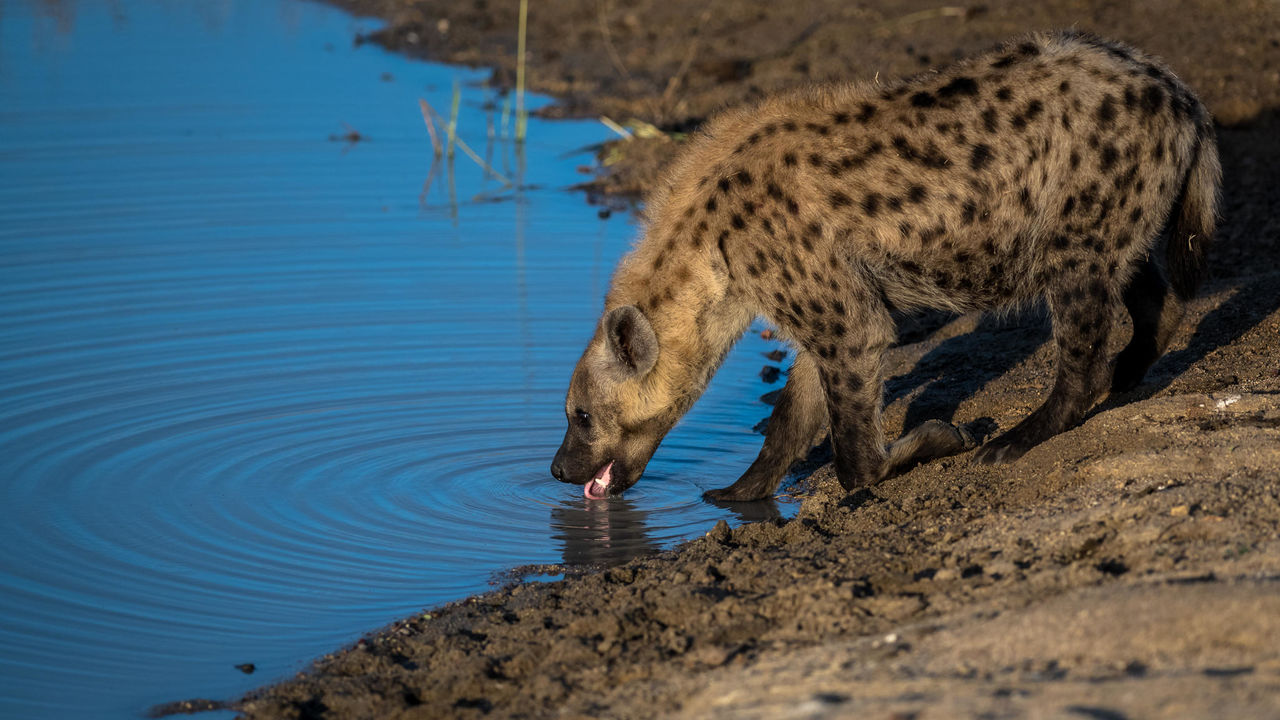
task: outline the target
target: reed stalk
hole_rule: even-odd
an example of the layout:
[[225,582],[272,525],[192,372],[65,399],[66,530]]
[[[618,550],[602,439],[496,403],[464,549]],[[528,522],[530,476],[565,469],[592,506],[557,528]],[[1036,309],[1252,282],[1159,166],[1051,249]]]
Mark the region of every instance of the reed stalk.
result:
[[450,116],[447,126],[447,140],[446,157],[450,159],[454,158],[454,147],[457,140],[457,122],[460,109],[460,97],[461,95],[459,82],[455,79],[453,83],[453,90],[451,103]]
[[[474,151],[466,142],[456,135],[456,123],[459,101],[459,97],[455,94],[452,111],[453,119],[448,123],[449,131],[448,135],[449,147],[448,157],[453,158],[452,148],[455,144],[484,171],[502,183],[506,186],[511,186],[513,182],[497,171]],[[435,142],[435,135],[433,119],[443,123],[444,119],[425,100],[420,98],[419,105],[429,132]]]
[[519,10],[517,58],[516,99],[516,115],[515,138],[517,143],[523,143],[526,137],[527,115],[524,105],[525,69],[527,14],[528,0],[520,0]]

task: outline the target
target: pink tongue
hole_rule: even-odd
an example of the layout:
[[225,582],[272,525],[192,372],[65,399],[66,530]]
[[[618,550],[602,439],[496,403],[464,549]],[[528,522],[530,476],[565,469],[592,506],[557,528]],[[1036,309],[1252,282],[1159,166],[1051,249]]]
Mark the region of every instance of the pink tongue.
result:
[[596,475],[584,485],[583,492],[585,498],[592,499],[602,499],[607,497],[607,488],[612,479],[612,470],[613,462],[610,461],[596,473]]

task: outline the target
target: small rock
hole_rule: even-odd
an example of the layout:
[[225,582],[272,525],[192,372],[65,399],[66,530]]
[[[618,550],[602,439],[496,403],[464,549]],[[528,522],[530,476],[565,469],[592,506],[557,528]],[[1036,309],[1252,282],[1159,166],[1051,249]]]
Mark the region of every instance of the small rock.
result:
[[1188,515],[1190,510],[1189,506],[1184,504],[1171,508],[1168,515],[1175,517],[1183,517]]
[[767,384],[772,384],[777,382],[780,376],[781,372],[780,368],[776,366],[767,365],[763,366],[759,374],[760,378]]
[[245,674],[251,674],[255,672],[256,666],[252,663],[243,663],[233,666],[238,670]]
[[708,539],[721,544],[726,544],[729,540],[731,536],[731,531],[726,521],[721,518],[706,535]]

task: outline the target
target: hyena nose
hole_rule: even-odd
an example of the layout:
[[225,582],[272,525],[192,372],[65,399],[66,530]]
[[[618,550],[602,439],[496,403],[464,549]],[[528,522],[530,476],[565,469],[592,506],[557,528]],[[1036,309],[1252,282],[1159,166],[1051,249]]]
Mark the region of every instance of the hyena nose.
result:
[[557,480],[564,481],[564,469],[558,458],[551,463],[551,473]]

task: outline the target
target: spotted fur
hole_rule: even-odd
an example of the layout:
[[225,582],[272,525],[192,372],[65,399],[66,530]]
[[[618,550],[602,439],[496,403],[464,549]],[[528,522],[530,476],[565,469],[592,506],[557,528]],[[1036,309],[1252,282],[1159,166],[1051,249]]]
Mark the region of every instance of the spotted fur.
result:
[[[892,86],[845,84],[796,91],[714,118],[691,144],[649,203],[646,235],[616,271],[600,327],[575,370],[566,405],[571,425],[552,471],[563,480],[582,483],[605,462],[618,461],[612,493],[634,484],[660,440],[700,394],[725,354],[755,316],[765,317],[796,345],[797,355],[758,459],[737,482],[711,496],[738,501],[768,496],[824,423],[830,422],[838,478],[848,491],[880,480],[903,458],[962,450],[936,427],[887,449],[881,428],[882,354],[895,338],[891,310],[939,308],[963,313],[1047,301],[1058,351],[1057,379],[1043,406],[975,454],[980,462],[1008,461],[1078,421],[1110,383],[1115,390],[1132,388],[1164,350],[1198,284],[1214,224],[1220,173],[1211,120],[1193,93],[1161,63],[1131,48],[1079,33],[1039,34]],[[1124,305],[1134,319],[1134,337],[1111,368],[1103,354],[1115,310]],[[640,373],[627,329],[655,338]],[[1169,235],[1164,270],[1149,257],[1163,230]],[[574,421],[584,414],[596,421],[585,429]]]

